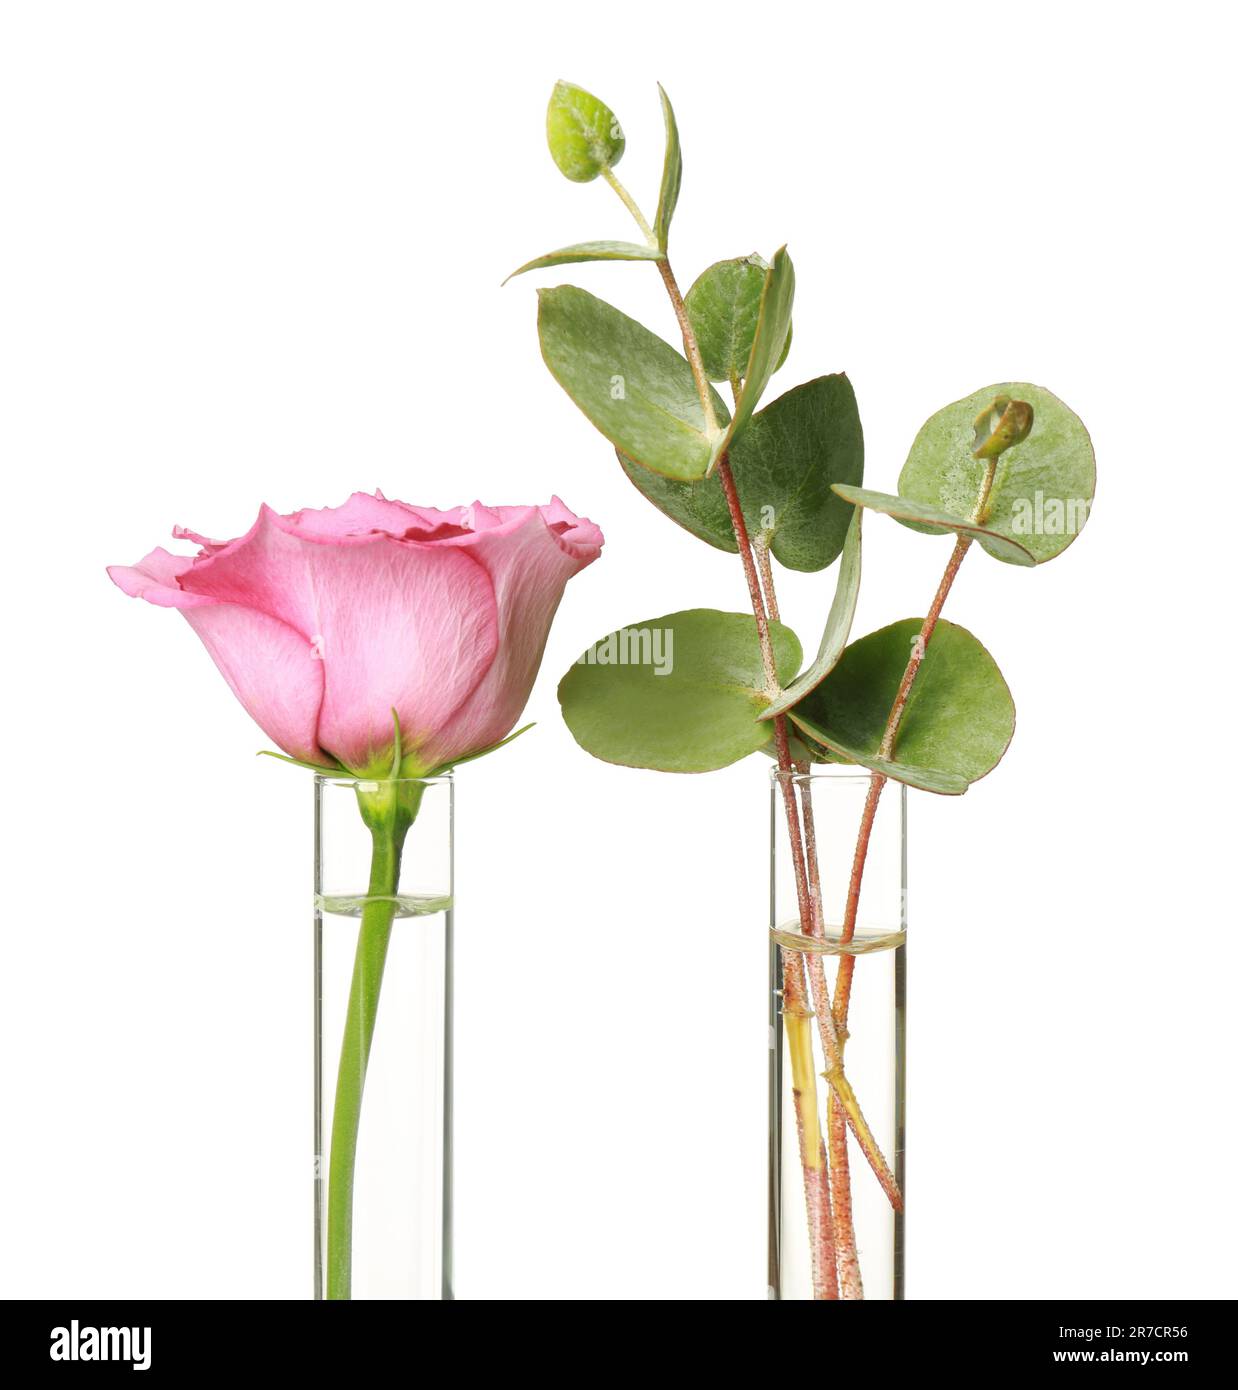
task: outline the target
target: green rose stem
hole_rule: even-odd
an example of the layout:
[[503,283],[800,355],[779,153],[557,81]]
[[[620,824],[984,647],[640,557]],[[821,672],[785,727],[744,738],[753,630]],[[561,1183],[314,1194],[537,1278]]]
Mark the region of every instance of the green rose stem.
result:
[[328,1176],[326,1298],[337,1300],[351,1299],[354,1178],[363,1092],[385,965],[396,908],[402,852],[407,833],[416,816],[424,789],[419,783],[406,787],[387,781],[357,792],[358,803],[373,840],[369,885],[360,923],[335,1092]]

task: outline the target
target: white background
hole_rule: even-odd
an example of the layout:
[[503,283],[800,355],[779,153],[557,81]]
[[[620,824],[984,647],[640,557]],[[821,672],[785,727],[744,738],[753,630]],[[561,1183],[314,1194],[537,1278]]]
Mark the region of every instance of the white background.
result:
[[[982,635],[1015,691],[1020,729],[1001,769],[959,801],[913,796],[909,1290],[917,1298],[1232,1296],[1235,936],[1231,895],[1233,390],[1232,19],[1222,5],[522,5],[6,3],[0,33],[0,427],[4,464],[5,915],[0,943],[3,1295],[304,1297],[310,1289],[309,775],[252,755],[264,743],[181,618],[123,598],[103,566],[136,560],[179,524],[238,536],[264,500],[286,512],[376,486],[415,503],[565,501],[606,529],[605,556],[569,587],[529,709],[535,732],[459,776],[458,1270],[461,1298],[763,1298],[765,759],[696,779],[624,771],[587,758],[559,722],[554,685],[579,650],[611,628],[689,606],[745,607],[739,562],[690,540],[644,503],[538,359],[532,283],[580,282],[673,337],[671,315],[651,267],[590,265],[498,285],[514,264],[573,239],[632,235],[607,188],[566,183],[543,147],[543,106],[557,76],[586,84],[617,109],[629,137],[622,177],[649,208],[663,144],[655,78],[673,95],[686,169],[671,251],[685,287],[708,261],[789,243],[799,275],[794,347],[774,390],[845,368],[865,416],[869,485],[891,490],[915,429],[936,408],[995,380],[1031,379],[1059,393],[1090,425],[1100,466],[1094,517],[1077,545],[1038,572],[969,560],[946,612]],[[949,547],[871,518],[857,633],[923,611]],[[833,574],[783,578],[784,614],[814,648]]]

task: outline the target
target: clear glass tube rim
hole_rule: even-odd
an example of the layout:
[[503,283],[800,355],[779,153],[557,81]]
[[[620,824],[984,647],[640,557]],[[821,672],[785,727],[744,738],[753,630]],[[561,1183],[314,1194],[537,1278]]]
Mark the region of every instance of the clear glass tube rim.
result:
[[339,787],[348,789],[371,788],[383,785],[411,786],[416,785],[428,788],[454,785],[454,770],[421,777],[379,778],[358,777],[346,774],[314,773],[314,783],[318,788]]
[[772,768],[768,775],[770,783],[776,787],[785,775],[797,784],[817,782],[827,782],[837,784],[865,785],[870,782],[874,774],[864,769],[858,769],[850,765],[813,764],[808,773],[795,772],[784,774],[776,767]]

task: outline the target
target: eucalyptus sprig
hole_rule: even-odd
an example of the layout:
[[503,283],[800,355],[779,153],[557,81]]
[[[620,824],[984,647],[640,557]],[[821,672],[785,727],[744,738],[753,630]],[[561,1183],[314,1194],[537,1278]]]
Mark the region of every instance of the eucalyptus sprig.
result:
[[[1014,704],[997,664],[973,634],[939,616],[964,558],[974,543],[1001,562],[1032,568],[1062,553],[1086,519],[1095,485],[1089,436],[1074,413],[1047,391],[1023,382],[990,386],[937,412],[918,433],[893,495],[863,488],[864,445],[855,395],[846,375],[821,375],[761,404],[790,347],[796,274],[785,246],[768,259],[746,254],[710,264],[683,296],[669,260],[669,236],[684,169],[675,114],[660,87],[666,145],[656,213],[651,223],[615,174],[626,140],[611,108],[583,89],[560,81],[550,99],[546,135],[555,162],[569,180],[607,182],[636,222],[643,239],[581,242],[529,260],[512,274],[586,261],[652,261],[663,281],[679,328],[683,352],[602,299],[569,285],[539,291],[538,328],[543,360],[568,395],[613,447],[623,472],[660,511],[706,544],[741,555],[752,616],[698,609],[654,618],[601,638],[564,677],[558,690],[564,717],[578,743],[604,761],[669,772],[709,772],[760,750],[776,758],[795,874],[801,938],[823,936],[816,844],[808,788],[796,795],[794,774],[814,761],[859,765],[871,773],[838,942],[854,935],[868,843],[881,791],[888,779],[941,795],[960,795],[1000,762],[1014,731]],[[831,1002],[820,952],[793,950],[795,934],[783,932],[783,1012],[799,1131],[815,1297],[863,1296],[851,1211],[846,1136],[848,1126],[893,1205],[902,1197],[845,1075],[844,1058],[854,955],[843,953]],[[950,561],[927,612],[849,642],[861,574],[862,511],[879,512],[922,534],[955,536]],[[822,571],[842,556],[816,657],[804,668],[801,642],[779,619],[772,561],[799,572]],[[622,659],[625,642],[659,632],[674,662]],[[821,1127],[811,1037],[814,1020],[826,1062],[827,1116]],[[729,407],[713,383],[730,388]]]

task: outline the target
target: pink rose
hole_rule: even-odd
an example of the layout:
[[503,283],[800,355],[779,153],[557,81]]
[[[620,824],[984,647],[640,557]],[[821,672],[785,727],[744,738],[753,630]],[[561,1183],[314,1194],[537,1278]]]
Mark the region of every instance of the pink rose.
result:
[[292,757],[325,767],[342,766],[361,776],[390,770],[394,739],[393,708],[400,718],[405,775],[423,774],[498,742],[513,728],[528,698],[566,581],[598,557],[604,536],[592,521],[574,516],[556,497],[545,507],[460,507],[446,513],[387,499],[357,492],[342,506],[280,515],[264,505],[248,534],[228,543],[211,541],[178,527],[173,534],[201,545],[197,557],[176,556],[159,547],[134,566],[110,566],[109,575],[126,594],[182,611],[242,704],[273,741]]

